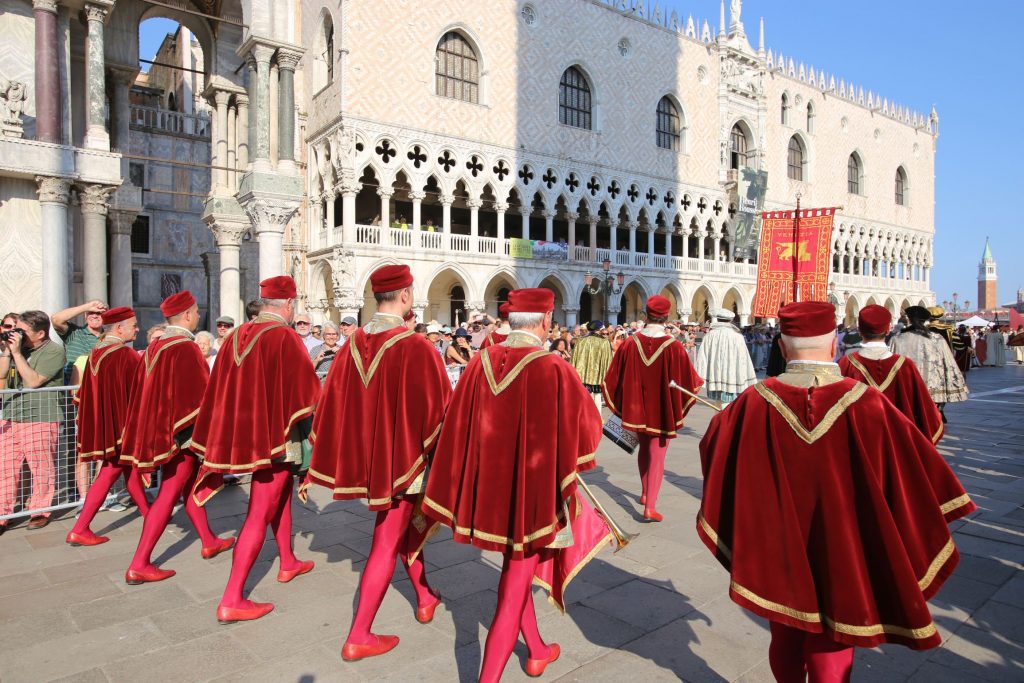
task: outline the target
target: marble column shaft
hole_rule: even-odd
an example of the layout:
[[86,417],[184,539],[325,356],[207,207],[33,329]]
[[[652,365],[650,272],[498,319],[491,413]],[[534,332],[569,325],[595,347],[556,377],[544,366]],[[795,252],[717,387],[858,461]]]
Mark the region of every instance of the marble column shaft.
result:
[[253,147],[252,153],[253,165],[256,170],[265,171],[270,170],[270,117],[269,96],[270,60],[273,54],[273,48],[261,45],[256,45],[251,52],[253,70],[249,76],[255,75],[254,82],[250,96],[250,105],[255,112],[254,116],[255,130],[250,129],[250,141]]
[[108,11],[106,7],[94,4],[86,3],[85,13],[88,29],[86,48],[87,112],[87,128],[85,138],[85,146],[92,149],[109,150],[109,136],[105,130],[106,91],[105,80],[104,21]]
[[390,204],[393,193],[385,189],[381,188],[377,190],[377,194],[380,199],[380,228],[386,228],[391,226],[390,213]]
[[132,297],[132,269],[131,236],[132,226],[137,215],[137,212],[116,210],[111,213],[109,225],[110,253],[110,295],[109,305],[113,307],[120,306],[131,306],[133,302]]
[[113,188],[99,185],[85,186],[80,194],[80,201],[83,219],[83,277],[84,299],[89,301],[95,299],[106,302],[108,298],[107,283],[107,236],[106,221],[108,209],[108,201]]
[[62,178],[38,176],[36,180],[40,205],[41,227],[42,310],[49,312],[59,311],[69,307],[70,303],[69,281],[68,208],[70,182]]
[[241,294],[240,285],[240,241],[247,228],[244,224],[213,224],[211,228],[215,236],[220,258],[220,292],[219,315],[226,315],[238,320],[242,320],[240,305]]
[[236,136],[237,143],[236,156],[236,163],[237,169],[243,173],[249,164],[249,99],[247,95],[241,94],[236,94],[235,98],[237,109]]
[[236,155],[237,153],[237,108],[234,104],[230,104],[227,108],[226,154],[226,167],[225,174],[227,178],[227,186],[230,193],[234,193],[237,189],[238,185],[236,169],[237,165]]
[[412,202],[412,229],[417,230],[421,229],[422,201],[425,197],[425,192],[410,192],[409,195]]
[[215,110],[215,119],[216,123],[214,133],[213,144],[215,148],[216,164],[218,168],[213,169],[215,194],[229,194],[228,173],[225,167],[228,166],[228,102],[231,94],[223,90],[219,90],[214,93]]
[[61,143],[61,89],[59,84],[57,38],[57,0],[34,0],[33,5],[35,40],[34,64],[36,123],[36,140],[54,143]]
[[279,160],[294,161],[295,133],[295,100],[294,85],[295,69],[301,55],[279,48],[277,60],[279,69],[279,101],[278,124],[279,149],[278,154]]

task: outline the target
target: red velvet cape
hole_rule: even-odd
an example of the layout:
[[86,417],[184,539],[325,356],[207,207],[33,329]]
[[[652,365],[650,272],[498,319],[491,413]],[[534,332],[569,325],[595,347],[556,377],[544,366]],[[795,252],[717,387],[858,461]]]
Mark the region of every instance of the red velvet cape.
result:
[[572,366],[559,357],[537,347],[512,347],[500,345],[486,348],[470,361],[461,377],[445,419],[429,475],[423,508],[426,515],[452,528],[456,541],[520,557],[547,547],[567,522],[565,504],[576,489],[576,473],[596,466],[594,455],[602,434],[601,416]]
[[502,344],[507,339],[508,335],[495,332],[492,332],[487,335],[481,343],[479,349],[482,350],[490,346]]
[[284,456],[290,431],[296,423],[312,414],[320,392],[320,382],[315,373],[306,347],[296,333],[279,319],[260,316],[253,322],[243,324],[227,337],[221,347],[194,426],[190,449],[204,459],[193,494],[197,502],[204,504],[221,486],[221,474],[250,472],[271,467],[274,461]]
[[173,458],[180,448],[174,436],[195,423],[210,374],[207,363],[196,343],[182,334],[164,335],[148,347],[136,370],[130,403],[130,413],[125,429],[120,459],[122,463],[134,465],[141,473],[151,472]]
[[907,357],[895,354],[886,359],[876,360],[863,357],[858,352],[839,359],[839,368],[843,375],[864,383],[880,391],[907,417],[911,420],[932,443],[938,443],[945,432],[941,414],[931,397],[924,381],[912,360]]
[[129,346],[113,338],[104,338],[90,351],[81,383],[74,401],[79,406],[76,420],[79,461],[86,462],[105,460],[117,461],[120,456],[123,432],[129,410],[129,399],[136,369],[140,359],[139,354]]
[[451,395],[451,384],[438,353],[424,337],[400,326],[384,332],[368,334],[362,329],[357,330],[330,369],[325,383],[310,437],[314,449],[306,481],[330,488],[336,500],[366,498],[370,510],[382,510],[390,507],[394,498],[409,486],[426,467],[427,456],[437,440],[445,410]]
[[926,603],[953,571],[959,558],[946,523],[972,512],[976,507],[932,443],[878,391],[847,377],[836,383],[810,388],[792,387],[772,378],[750,388],[713,420],[700,444],[704,482],[702,505],[697,520],[698,535],[731,575],[730,596],[736,603],[761,616],[809,632],[823,632],[840,643],[871,648],[885,641],[925,650],[941,643]]
[[620,345],[613,358],[602,384],[602,392],[609,409],[622,420],[623,427],[633,432],[662,436],[669,439],[675,438],[695,400],[668,386],[671,380],[695,394],[704,383],[693,367],[684,345],[669,336],[651,337],[637,333]]

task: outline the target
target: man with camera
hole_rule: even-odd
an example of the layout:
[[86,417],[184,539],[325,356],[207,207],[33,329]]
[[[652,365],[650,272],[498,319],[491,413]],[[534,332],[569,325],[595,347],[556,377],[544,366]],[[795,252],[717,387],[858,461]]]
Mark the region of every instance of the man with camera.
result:
[[[32,495],[26,502],[27,507],[34,510],[49,507],[54,496],[55,484],[53,455],[62,413],[56,392],[18,393],[4,397],[0,422],[0,516],[11,513],[16,499],[22,463],[27,461],[32,477]],[[21,314],[14,329],[0,331],[0,389],[34,389],[61,385],[65,360],[64,348],[49,339],[50,319],[43,311],[28,311]],[[50,513],[41,513],[31,517],[27,528],[37,529],[47,526]],[[6,524],[0,521],[0,535],[6,530]]]

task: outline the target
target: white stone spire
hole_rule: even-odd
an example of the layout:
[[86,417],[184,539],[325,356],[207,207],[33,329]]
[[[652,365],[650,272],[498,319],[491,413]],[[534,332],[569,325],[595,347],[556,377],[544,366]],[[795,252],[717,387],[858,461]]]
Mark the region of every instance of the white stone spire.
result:
[[765,53],[765,30],[764,17],[760,17],[759,36],[759,42],[758,51],[759,55],[763,57]]
[[725,0],[721,0],[720,3],[719,33],[720,36],[726,36],[725,10]]

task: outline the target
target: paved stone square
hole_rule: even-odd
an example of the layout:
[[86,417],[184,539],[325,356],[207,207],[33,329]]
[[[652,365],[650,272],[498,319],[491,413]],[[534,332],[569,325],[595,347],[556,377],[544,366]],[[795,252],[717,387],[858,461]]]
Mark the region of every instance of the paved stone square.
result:
[[[253,599],[275,601],[277,610],[257,622],[220,626],[213,615],[229,571],[230,556],[203,561],[183,510],[179,509],[154,558],[179,574],[160,584],[129,586],[122,580],[142,527],[136,513],[101,513],[93,530],[111,536],[111,542],[94,548],[70,548],[63,541],[74,520],[66,517],[37,532],[26,532],[23,523],[0,538],[0,679],[5,683],[56,681],[262,681],[301,682],[381,680],[474,681],[495,602],[500,557],[452,542],[444,530],[425,549],[430,579],[446,598],[432,625],[417,624],[409,581],[400,567],[375,624],[377,632],[398,634],[403,641],[392,654],[351,665],[340,660],[340,648],[351,618],[359,573],[369,549],[374,516],[357,502],[332,502],[316,488],[307,507],[295,506],[295,544],[299,557],[316,560],[316,570],[284,586],[276,582],[276,548],[270,536],[250,580]],[[712,413],[698,404],[682,437],[672,444],[659,509],[667,516],[663,524],[642,524],[635,462],[606,441],[598,454],[600,469],[585,476],[614,516],[639,537],[618,555],[606,550],[580,574],[568,591],[569,609],[563,616],[538,592],[534,595],[543,636],[562,645],[562,658],[549,667],[544,679],[572,681],[772,681],[766,657],[768,638],[766,623],[735,606],[727,596],[728,575],[702,546],[693,529],[701,488],[697,443]],[[954,525],[962,562],[932,605],[944,646],[921,654],[894,645],[857,653],[854,679],[865,681],[1024,681],[1024,366],[973,370],[968,377],[973,399],[946,410],[951,422],[941,448],[981,510]],[[238,533],[245,511],[247,491],[238,487],[221,492],[209,506],[212,527],[220,534]],[[507,666],[505,680],[522,680],[526,651],[520,643]]]

